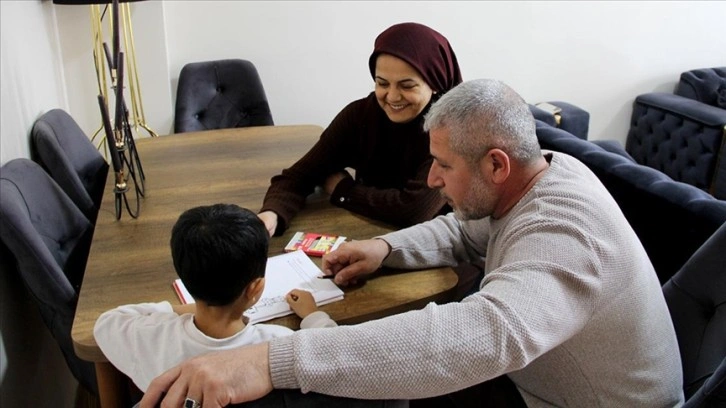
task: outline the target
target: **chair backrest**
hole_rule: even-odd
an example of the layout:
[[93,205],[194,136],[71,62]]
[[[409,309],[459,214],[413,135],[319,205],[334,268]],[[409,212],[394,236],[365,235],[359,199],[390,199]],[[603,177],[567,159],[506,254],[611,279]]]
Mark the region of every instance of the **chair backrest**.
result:
[[38,307],[45,323],[58,343],[73,374],[89,391],[95,392],[97,388],[93,364],[79,359],[74,353],[71,335],[71,330],[80,288],[92,238],[93,226],[63,191],[38,164],[28,159],[13,159],[0,168],[0,215],[1,221],[0,238],[14,256],[18,272]]
[[724,223],[662,287],[673,321],[679,344],[683,368],[684,392],[687,400],[697,392],[712,375],[726,358],[726,223]]
[[176,97],[174,129],[175,133],[239,127],[273,125],[273,120],[262,82],[254,65],[249,61],[238,59],[221,60],[189,63],[185,65],[180,72]]
[[713,68],[704,68],[687,71],[682,73],[679,81],[675,89],[674,94],[699,101],[709,105],[726,109],[726,67],[715,67]]
[[71,116],[61,109],[54,109],[47,112],[37,119],[31,131],[31,152],[33,159],[45,169],[91,222],[95,222],[102,198],[109,166],[101,154]]

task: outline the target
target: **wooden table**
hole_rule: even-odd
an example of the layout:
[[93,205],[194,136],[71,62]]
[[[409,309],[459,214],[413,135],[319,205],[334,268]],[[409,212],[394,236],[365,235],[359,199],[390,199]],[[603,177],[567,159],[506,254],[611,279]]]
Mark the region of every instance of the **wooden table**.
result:
[[[317,140],[322,130],[318,125],[256,127],[189,133],[137,140],[137,146],[146,178],[145,197],[141,199],[140,216],[135,220],[124,210],[120,220],[116,220],[113,193],[114,173],[110,172],[103,202],[99,214],[72,330],[75,353],[81,358],[96,363],[101,404],[104,408],[129,405],[121,397],[124,378],[105,358],[93,339],[93,326],[98,316],[104,311],[122,304],[158,301],[179,302],[171,285],[176,276],[172,264],[169,244],[171,228],[182,211],[195,206],[219,203],[232,203],[257,211],[260,207],[271,178],[300,158]],[[346,299],[320,307],[340,324],[353,324],[421,307],[432,301],[447,301],[458,280],[450,267],[404,273],[382,272],[357,287],[344,289]],[[309,197],[306,207],[293,221],[285,235],[271,239],[269,256],[277,255],[297,230],[344,235],[350,239],[365,239],[391,231],[392,227],[357,215],[329,204],[325,196],[317,193]],[[297,329],[300,319],[293,315],[269,321]],[[312,259],[320,266],[320,258]]]

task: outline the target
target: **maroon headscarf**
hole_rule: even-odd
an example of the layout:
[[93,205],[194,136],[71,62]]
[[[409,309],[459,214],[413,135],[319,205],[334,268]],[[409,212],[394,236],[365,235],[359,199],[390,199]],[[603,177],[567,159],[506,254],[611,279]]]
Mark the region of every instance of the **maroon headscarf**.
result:
[[405,61],[416,69],[432,90],[443,94],[463,81],[455,54],[447,39],[435,30],[421,24],[408,22],[394,25],[382,32],[375,40],[373,52],[369,59],[369,66],[371,74],[375,80],[375,70],[377,57],[382,53],[393,55]]

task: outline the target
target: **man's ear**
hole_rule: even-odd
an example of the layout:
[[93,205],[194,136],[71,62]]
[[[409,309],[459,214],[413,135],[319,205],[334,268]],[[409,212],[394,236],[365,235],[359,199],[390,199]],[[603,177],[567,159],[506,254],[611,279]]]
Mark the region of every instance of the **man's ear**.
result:
[[511,171],[511,164],[508,155],[501,149],[493,148],[487,154],[488,160],[483,161],[488,163],[490,173],[494,184],[503,184],[508,178]]
[[251,300],[258,301],[264,289],[265,283],[265,277],[261,277],[254,280],[247,286],[245,290],[245,294],[246,298]]

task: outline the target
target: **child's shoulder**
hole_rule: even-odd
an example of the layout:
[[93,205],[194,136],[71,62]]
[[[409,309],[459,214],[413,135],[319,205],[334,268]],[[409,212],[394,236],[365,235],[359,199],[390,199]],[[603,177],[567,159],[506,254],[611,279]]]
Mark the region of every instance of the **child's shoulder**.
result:
[[272,338],[286,336],[295,332],[293,330],[284,326],[274,324],[256,323],[248,324],[244,331],[252,332],[257,336],[263,337],[260,341]]

